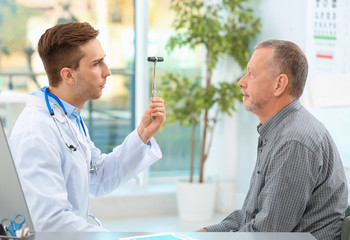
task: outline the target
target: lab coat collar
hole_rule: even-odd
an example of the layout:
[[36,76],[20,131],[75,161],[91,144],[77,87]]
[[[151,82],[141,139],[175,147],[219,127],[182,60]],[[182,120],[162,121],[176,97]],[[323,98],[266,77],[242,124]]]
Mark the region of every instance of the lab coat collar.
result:
[[[46,105],[44,98],[40,98],[42,97],[35,95],[31,94],[27,96],[27,106],[31,107],[32,106],[40,107],[41,108],[45,111],[47,112],[47,116],[50,116],[49,112]],[[56,120],[57,120],[61,123],[63,123],[67,121],[64,115],[65,115],[63,110],[62,109],[57,103],[54,103],[50,102],[50,105],[53,110],[54,111]]]
[[[89,143],[89,136],[87,131],[87,138],[84,134],[84,132],[80,131],[80,130],[77,124],[74,124],[77,119],[77,117],[79,113],[69,112],[71,113],[69,117],[73,123],[71,125],[74,131],[79,142],[79,144],[87,158],[87,159],[91,159],[91,153],[88,147],[87,146]],[[45,99],[40,97],[35,94],[31,94],[27,96],[27,106],[34,106],[39,107],[43,109],[43,111],[47,112],[47,116],[51,118],[45,102]],[[50,105],[55,113],[56,120],[61,123],[65,123],[67,120],[64,115],[65,115],[64,112],[58,103],[52,103],[50,100]],[[67,111],[67,115],[68,113],[68,109],[66,109]]]
[[[76,119],[80,117],[80,114],[79,109],[61,99],[60,99],[67,112],[67,115],[71,120],[76,121]],[[44,88],[45,87],[41,88],[40,88],[29,94],[36,96],[40,98],[45,99]],[[48,98],[50,103],[51,107],[53,107],[53,104],[58,106],[58,102],[53,98],[49,96]],[[59,105],[58,107],[60,108]]]

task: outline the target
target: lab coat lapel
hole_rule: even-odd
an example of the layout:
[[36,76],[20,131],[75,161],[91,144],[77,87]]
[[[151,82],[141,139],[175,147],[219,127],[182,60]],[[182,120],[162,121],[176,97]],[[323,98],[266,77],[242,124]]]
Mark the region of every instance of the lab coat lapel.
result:
[[89,145],[86,138],[84,133],[78,129],[76,125],[74,125],[75,129],[74,130],[78,133],[77,136],[78,140],[82,150],[83,151],[86,158],[87,163],[89,164],[91,157],[91,151],[89,147]]
[[[84,132],[79,129],[76,123],[72,121],[68,119],[68,121],[70,121],[70,124],[74,133],[76,136],[79,143],[79,147],[83,153],[88,164],[90,164],[91,155],[91,151],[88,144],[87,139],[85,136]],[[52,108],[54,109],[55,115],[58,121],[62,123],[66,123],[66,118],[64,115],[64,113],[60,107],[56,104],[51,104],[53,105]],[[67,129],[71,139],[75,142],[74,136],[71,136],[72,134],[70,130],[71,129]],[[69,128],[69,126],[66,126],[66,128]]]

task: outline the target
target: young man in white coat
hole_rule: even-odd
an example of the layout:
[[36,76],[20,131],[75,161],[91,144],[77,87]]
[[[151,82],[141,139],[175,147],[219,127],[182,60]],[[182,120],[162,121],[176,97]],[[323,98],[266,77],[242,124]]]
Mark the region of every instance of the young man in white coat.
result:
[[111,73],[104,60],[106,55],[97,37],[98,33],[89,23],[71,23],[57,25],[49,29],[41,36],[38,46],[38,50],[46,71],[49,81],[49,86],[36,90],[28,96],[26,107],[18,119],[12,131],[9,142],[17,170],[36,231],[50,231],[54,232],[69,231],[106,231],[106,229],[92,225],[87,222],[89,207],[89,194],[97,196],[109,193],[122,183],[132,178],[161,158],[162,154],[156,142],[152,136],[159,130],[166,118],[164,102],[162,98],[153,98],[145,112],[137,129],[130,133],[121,145],[115,147],[111,153],[103,154],[91,141],[87,127],[80,117],[80,112],[87,101],[99,98],[106,83],[106,79]]

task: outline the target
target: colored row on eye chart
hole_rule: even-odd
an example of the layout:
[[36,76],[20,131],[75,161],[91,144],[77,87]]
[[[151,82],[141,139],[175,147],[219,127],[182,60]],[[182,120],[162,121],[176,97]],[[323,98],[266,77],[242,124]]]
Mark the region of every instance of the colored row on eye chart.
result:
[[308,48],[311,48],[314,52],[313,57],[311,54],[311,61],[318,61],[317,70],[342,73],[350,71],[350,49],[349,45],[350,39],[350,0],[312,0],[308,2],[308,17],[307,15],[308,23],[308,31],[307,35],[308,41]]

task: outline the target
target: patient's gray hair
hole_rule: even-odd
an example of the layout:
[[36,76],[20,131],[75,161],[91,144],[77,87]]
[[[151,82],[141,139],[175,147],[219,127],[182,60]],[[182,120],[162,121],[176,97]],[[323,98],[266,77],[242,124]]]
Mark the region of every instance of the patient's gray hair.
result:
[[271,57],[267,62],[268,66],[267,66],[272,72],[276,76],[283,73],[287,75],[289,80],[289,94],[293,97],[298,98],[302,95],[305,85],[308,73],[308,64],[307,59],[302,50],[295,44],[289,41],[271,39],[261,42],[256,45],[255,49],[264,48],[269,48],[273,49],[273,53]]

